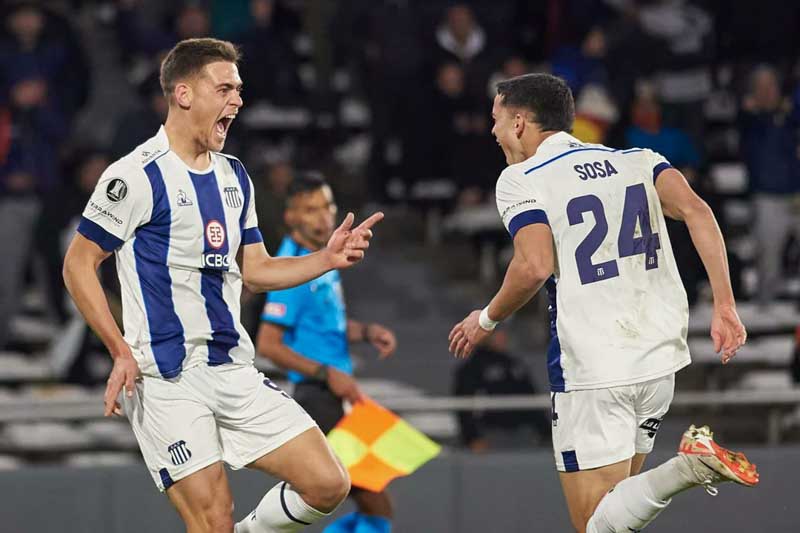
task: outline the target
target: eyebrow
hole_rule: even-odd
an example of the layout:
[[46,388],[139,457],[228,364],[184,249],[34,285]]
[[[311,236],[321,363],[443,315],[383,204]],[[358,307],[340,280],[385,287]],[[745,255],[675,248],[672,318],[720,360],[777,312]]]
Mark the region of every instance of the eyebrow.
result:
[[217,84],[216,88],[229,88],[231,89],[236,88],[240,88],[240,90],[243,86],[243,83],[233,84],[235,83],[227,82],[223,82],[218,84]]

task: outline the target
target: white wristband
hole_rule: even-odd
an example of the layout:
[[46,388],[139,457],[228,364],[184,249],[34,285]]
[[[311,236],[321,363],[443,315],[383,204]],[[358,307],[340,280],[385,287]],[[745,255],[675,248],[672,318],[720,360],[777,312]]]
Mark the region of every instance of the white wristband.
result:
[[493,331],[499,323],[499,321],[495,321],[491,319],[488,315],[488,305],[480,311],[479,320],[479,326],[483,329],[487,331]]

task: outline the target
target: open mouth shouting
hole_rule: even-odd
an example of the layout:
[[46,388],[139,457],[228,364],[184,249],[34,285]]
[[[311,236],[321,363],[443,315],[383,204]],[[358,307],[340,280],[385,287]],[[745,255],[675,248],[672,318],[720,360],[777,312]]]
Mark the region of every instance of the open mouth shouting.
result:
[[233,121],[236,117],[236,113],[231,113],[220,118],[215,124],[215,132],[223,141],[226,137],[228,131]]

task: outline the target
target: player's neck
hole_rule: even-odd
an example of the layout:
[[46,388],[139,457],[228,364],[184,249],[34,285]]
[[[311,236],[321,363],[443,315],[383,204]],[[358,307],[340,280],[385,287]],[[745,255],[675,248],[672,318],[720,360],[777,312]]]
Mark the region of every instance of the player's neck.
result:
[[534,155],[545,140],[560,132],[556,131],[547,131],[543,132],[536,132],[536,134],[522,139],[522,150],[524,158],[523,161],[528,159]]
[[210,161],[210,153],[208,149],[200,144],[191,134],[187,135],[187,132],[192,132],[193,128],[187,124],[181,124],[181,121],[174,117],[168,116],[164,127],[168,140],[170,150],[176,154],[190,169],[204,170],[208,168]]

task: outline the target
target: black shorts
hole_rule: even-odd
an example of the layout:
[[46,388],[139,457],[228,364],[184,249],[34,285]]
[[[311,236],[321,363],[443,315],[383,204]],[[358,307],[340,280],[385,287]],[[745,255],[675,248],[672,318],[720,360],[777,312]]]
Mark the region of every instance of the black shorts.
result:
[[344,415],[344,410],[342,404],[342,399],[334,395],[330,390],[325,382],[319,381],[304,381],[296,384],[292,395],[295,400],[311,417],[318,425],[323,433],[326,434],[335,426]]

